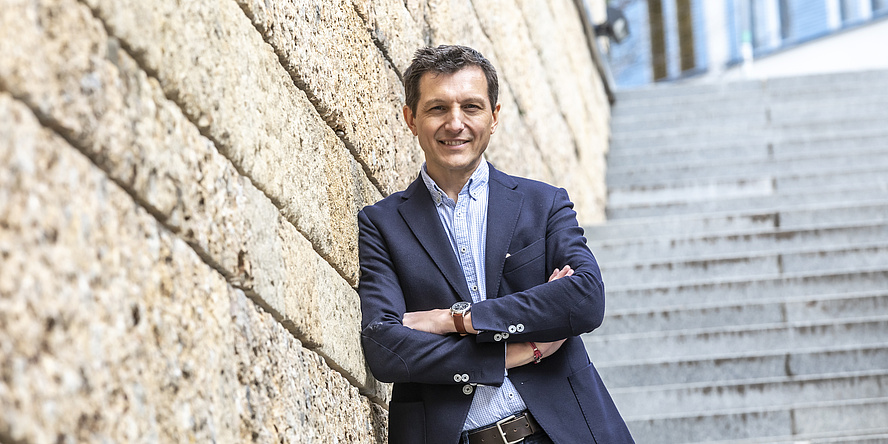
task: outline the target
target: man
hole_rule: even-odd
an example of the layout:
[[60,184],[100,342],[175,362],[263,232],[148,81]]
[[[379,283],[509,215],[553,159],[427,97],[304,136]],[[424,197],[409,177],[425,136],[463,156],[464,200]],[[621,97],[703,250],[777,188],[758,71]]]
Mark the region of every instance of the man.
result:
[[420,49],[404,76],[406,95],[405,120],[425,153],[425,162],[417,179],[404,191],[392,195],[359,212],[361,278],[359,288],[362,306],[362,343],[370,369],[379,380],[395,383],[389,408],[389,443],[627,443],[633,440],[592,364],[578,335],[599,327],[604,314],[604,291],[597,262],[587,247],[566,192],[542,183],[507,175],[490,166],[482,156],[498,124],[498,80],[493,66],[479,52],[459,45]]

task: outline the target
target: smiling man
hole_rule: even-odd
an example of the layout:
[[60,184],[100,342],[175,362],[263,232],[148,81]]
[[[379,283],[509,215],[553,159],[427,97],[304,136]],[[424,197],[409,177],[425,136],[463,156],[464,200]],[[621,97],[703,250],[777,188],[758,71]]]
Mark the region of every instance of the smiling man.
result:
[[403,117],[424,151],[425,161],[417,179],[408,187],[359,212],[361,280],[358,288],[362,306],[362,341],[367,361],[375,377],[394,384],[389,410],[389,443],[632,443],[632,437],[588,357],[579,335],[599,327],[604,316],[604,288],[596,261],[587,246],[566,191],[545,184],[507,175],[488,164],[483,155],[499,121],[498,81],[495,69],[479,52],[461,45],[419,49],[404,76],[406,100]]

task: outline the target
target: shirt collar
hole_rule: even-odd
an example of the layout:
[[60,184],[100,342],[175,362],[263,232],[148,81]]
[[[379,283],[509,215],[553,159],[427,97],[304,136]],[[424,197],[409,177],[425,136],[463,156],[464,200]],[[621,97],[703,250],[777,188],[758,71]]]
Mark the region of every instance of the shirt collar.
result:
[[[487,185],[489,178],[489,166],[487,161],[483,159],[459,194],[467,193],[472,199],[477,200],[483,190]],[[436,205],[440,205],[447,200],[451,200],[428,174],[426,165],[424,162],[421,169],[421,177],[431,196]]]

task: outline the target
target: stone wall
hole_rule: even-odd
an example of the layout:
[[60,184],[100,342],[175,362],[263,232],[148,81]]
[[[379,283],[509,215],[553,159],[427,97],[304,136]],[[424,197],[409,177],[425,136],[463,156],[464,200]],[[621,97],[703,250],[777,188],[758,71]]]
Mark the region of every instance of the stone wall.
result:
[[583,223],[603,219],[604,161],[608,135],[609,106],[573,0],[278,0],[0,0],[0,442],[164,441],[225,442],[385,442],[388,387],[369,375],[360,349],[356,211],[411,182],[422,161],[421,152],[402,119],[403,89],[400,78],[417,46],[458,42],[478,48],[493,61],[501,76],[502,119],[487,158],[507,172],[545,180],[569,189]]

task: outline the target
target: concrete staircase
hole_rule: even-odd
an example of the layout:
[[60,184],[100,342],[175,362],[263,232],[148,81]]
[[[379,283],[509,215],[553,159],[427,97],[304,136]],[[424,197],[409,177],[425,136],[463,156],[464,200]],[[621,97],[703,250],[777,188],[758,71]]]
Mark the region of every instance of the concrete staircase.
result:
[[660,85],[648,89],[619,92],[613,111],[613,138],[608,161],[609,219],[605,225],[586,227],[590,246],[600,262],[607,290],[607,311],[604,326],[583,340],[638,443],[888,443],[888,72],[864,72],[707,85]]

